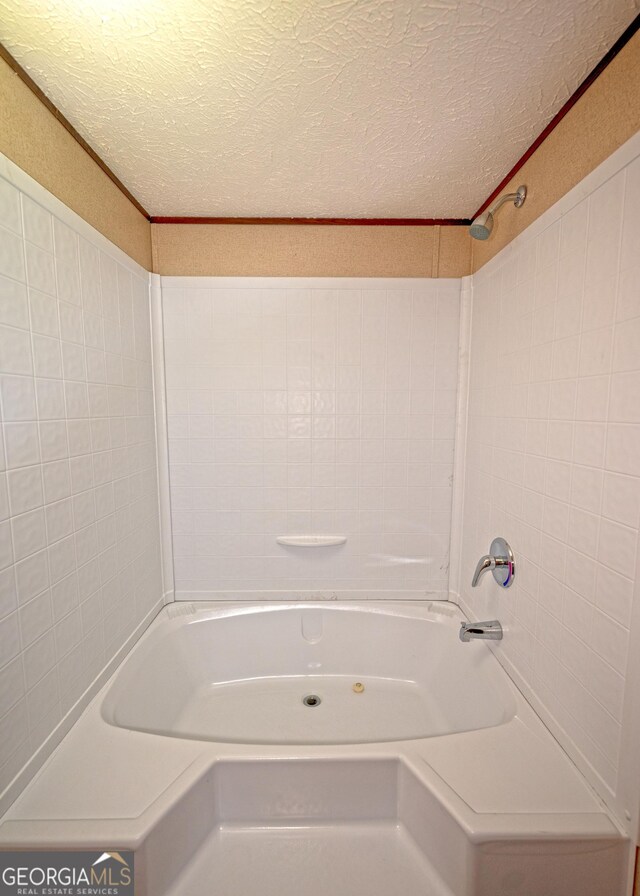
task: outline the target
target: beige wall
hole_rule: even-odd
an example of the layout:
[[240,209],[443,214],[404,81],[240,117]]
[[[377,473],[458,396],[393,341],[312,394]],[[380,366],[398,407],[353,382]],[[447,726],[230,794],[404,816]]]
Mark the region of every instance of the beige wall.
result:
[[580,99],[507,186],[503,192],[512,192],[521,184],[527,184],[528,192],[525,204],[519,211],[510,205],[503,207],[496,217],[493,233],[487,242],[472,241],[472,270],[476,271],[640,129],[640,32],[637,32]]
[[136,261],[149,270],[151,266],[150,224],[47,108],[12,70],[4,60],[0,59],[0,151]]
[[369,276],[443,277],[462,276],[482,266],[640,128],[640,32],[623,49],[514,178],[505,191],[527,183],[528,199],[521,211],[505,205],[499,213],[490,241],[471,241],[464,227],[416,227],[257,225],[151,225],[113,183],[4,61],[0,60],[0,150],[143,266],[163,274],[238,276]]
[[260,225],[152,224],[154,271],[168,275],[263,276],[420,277],[456,277],[470,272],[470,242],[465,227],[326,225]]
[[485,242],[470,240],[465,227],[430,227],[175,225],[152,225],[154,270],[163,274],[238,276],[376,276],[437,277],[462,276],[480,268],[621,145],[640,129],[640,32],[633,37],[506,187],[505,192],[515,190],[521,182],[528,186],[527,202],[521,210],[505,205],[498,214],[491,238]]

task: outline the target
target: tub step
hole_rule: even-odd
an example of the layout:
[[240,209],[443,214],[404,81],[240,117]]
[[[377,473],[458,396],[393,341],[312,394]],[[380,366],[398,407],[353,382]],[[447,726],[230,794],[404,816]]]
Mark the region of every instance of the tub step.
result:
[[455,896],[443,883],[402,825],[388,822],[273,828],[222,825],[204,842],[187,867],[164,896],[191,896],[195,893],[215,893],[228,896],[374,896]]

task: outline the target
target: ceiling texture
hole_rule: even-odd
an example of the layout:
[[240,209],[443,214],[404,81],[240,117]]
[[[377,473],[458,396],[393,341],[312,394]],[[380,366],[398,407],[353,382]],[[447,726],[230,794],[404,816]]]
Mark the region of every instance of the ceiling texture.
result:
[[152,216],[465,218],[477,209],[639,12],[640,0],[0,0],[0,41]]

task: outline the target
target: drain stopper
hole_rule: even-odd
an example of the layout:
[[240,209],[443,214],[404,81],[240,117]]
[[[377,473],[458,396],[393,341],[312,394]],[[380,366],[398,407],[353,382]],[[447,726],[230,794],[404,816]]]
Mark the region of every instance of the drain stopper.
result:
[[355,693],[362,693],[365,689],[365,688],[364,684],[360,682],[357,682],[353,684],[352,688]]

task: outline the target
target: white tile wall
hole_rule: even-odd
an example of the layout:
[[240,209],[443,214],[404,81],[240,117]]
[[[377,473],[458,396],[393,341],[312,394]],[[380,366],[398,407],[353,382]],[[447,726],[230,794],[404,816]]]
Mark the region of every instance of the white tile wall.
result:
[[[247,283],[196,278],[162,278],[174,560],[177,597],[301,593],[434,594],[447,598],[458,346],[460,280],[281,281],[269,279]],[[349,538],[345,546],[313,550],[276,545],[276,535],[339,534]]]
[[148,288],[148,277],[136,266],[117,263],[99,238],[95,244],[78,233],[0,175],[0,793],[40,747],[74,703],[162,597],[160,562]]
[[[544,231],[522,236],[474,277],[469,409],[461,578],[462,600],[476,618],[500,618],[509,630],[497,653],[539,701],[549,718],[554,719],[570,752],[578,751],[612,794],[616,789],[640,502],[640,159],[636,159],[583,199],[546,213]],[[513,588],[500,593],[489,575],[472,592],[469,581],[476,563],[496,534],[508,538],[519,565]]]

